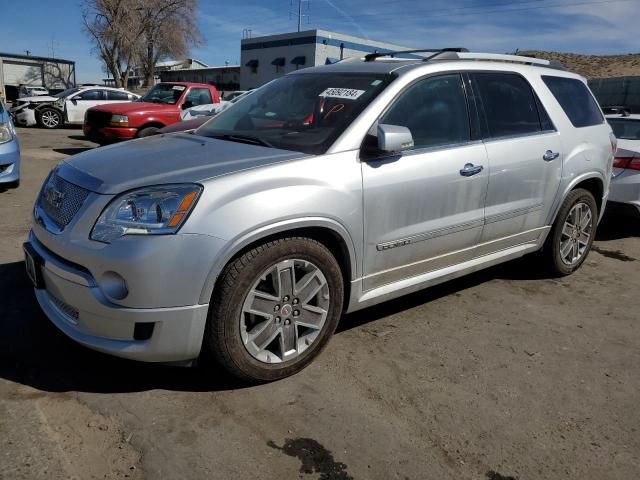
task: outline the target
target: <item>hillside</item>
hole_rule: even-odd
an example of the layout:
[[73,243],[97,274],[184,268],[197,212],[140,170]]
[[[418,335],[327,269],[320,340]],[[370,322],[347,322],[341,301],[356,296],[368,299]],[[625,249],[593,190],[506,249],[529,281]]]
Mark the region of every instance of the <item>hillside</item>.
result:
[[627,76],[640,76],[640,53],[633,54],[601,56],[595,55],[584,55],[569,53],[538,51],[531,51],[521,50],[516,53],[521,55],[558,61],[570,70],[575,72],[587,78],[601,78]]

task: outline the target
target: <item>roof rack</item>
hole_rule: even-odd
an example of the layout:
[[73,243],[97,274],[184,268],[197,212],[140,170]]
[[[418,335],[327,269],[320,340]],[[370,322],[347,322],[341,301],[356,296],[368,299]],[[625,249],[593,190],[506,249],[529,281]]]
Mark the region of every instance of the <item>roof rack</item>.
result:
[[375,52],[364,56],[366,62],[373,61],[378,58],[387,56],[392,57],[403,54],[422,53],[430,53],[432,54],[421,59],[425,62],[433,60],[479,60],[496,61],[516,63],[539,66],[565,70],[564,66],[558,62],[542,59],[517,55],[469,52],[467,48],[445,48],[441,49],[423,49],[387,52]]
[[388,56],[393,58],[397,55],[407,54],[422,53],[431,53],[433,54],[423,59],[428,60],[434,58],[442,53],[447,52],[468,52],[468,49],[464,48],[445,48],[443,49],[419,49],[398,51],[380,52],[375,51],[375,52],[365,55],[364,58],[366,62],[374,61],[378,58]]

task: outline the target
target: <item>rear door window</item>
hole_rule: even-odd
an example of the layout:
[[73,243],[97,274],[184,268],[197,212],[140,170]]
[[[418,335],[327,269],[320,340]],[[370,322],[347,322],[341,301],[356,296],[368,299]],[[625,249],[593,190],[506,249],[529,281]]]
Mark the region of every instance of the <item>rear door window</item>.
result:
[[585,84],[581,81],[576,79],[552,76],[542,76],[543,80],[565,112],[574,127],[578,128],[602,124],[604,120],[603,116],[598,105]]
[[411,131],[414,141],[414,148],[418,149],[463,143],[470,141],[470,127],[468,111],[461,76],[457,74],[452,74],[426,78],[415,83],[406,90],[383,116],[378,123],[395,125],[407,127]]
[[488,137],[493,138],[509,136],[526,135],[536,133],[550,129],[550,122],[541,105],[540,106],[543,113],[544,126],[538,111],[539,102],[529,83],[520,75],[508,73],[471,73],[472,77],[479,95],[484,112]]
[[106,90],[107,100],[114,101],[127,101],[130,99],[130,95],[128,93],[119,91],[114,91],[108,90],[107,92]]
[[192,88],[189,92],[185,100],[185,103],[190,101],[192,106],[204,105],[213,103],[212,100],[210,90],[205,88]]

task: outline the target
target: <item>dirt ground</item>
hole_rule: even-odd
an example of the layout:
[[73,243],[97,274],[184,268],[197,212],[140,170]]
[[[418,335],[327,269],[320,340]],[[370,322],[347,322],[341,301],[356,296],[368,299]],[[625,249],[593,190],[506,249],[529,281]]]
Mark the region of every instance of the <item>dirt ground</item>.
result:
[[21,245],[28,233],[31,209],[44,176],[57,161],[91,146],[75,128],[53,131],[19,129],[23,151],[22,184],[18,190],[0,191],[0,479],[249,479],[580,479],[640,479],[640,219],[622,215],[607,215],[585,266],[573,276],[561,279],[545,278],[534,257],[516,261],[345,317],[325,353],[302,373],[277,383],[248,388],[231,381],[222,372],[135,363],[101,355],[74,344],[55,329],[40,311],[24,272]]

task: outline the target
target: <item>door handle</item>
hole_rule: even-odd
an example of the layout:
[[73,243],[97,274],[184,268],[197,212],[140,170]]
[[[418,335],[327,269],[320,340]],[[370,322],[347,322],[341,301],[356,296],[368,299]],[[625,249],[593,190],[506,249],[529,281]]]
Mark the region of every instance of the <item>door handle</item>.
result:
[[481,165],[475,166],[471,163],[466,163],[468,164],[465,164],[464,168],[459,171],[460,175],[467,177],[472,176],[479,173],[483,170],[483,166]]
[[547,150],[543,155],[543,160],[547,161],[551,161],[559,157],[560,153],[551,151],[552,150]]

